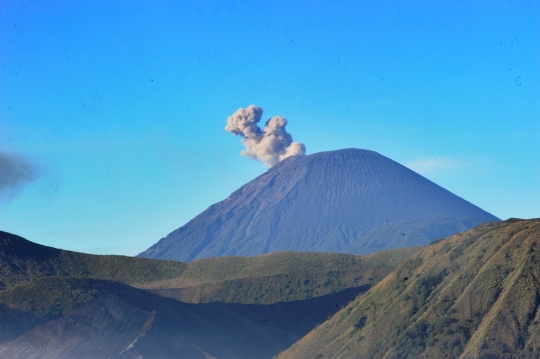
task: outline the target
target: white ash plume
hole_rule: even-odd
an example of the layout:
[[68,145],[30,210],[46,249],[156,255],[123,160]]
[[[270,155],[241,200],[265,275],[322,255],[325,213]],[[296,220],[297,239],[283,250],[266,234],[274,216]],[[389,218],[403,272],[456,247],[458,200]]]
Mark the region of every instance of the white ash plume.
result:
[[232,115],[227,120],[226,131],[243,137],[241,141],[247,149],[240,152],[243,156],[259,160],[269,168],[286,158],[295,155],[305,155],[306,150],[305,145],[299,142],[293,142],[292,136],[285,129],[288,120],[280,116],[275,116],[269,119],[262,130],[257,124],[261,119],[263,111],[261,107],[251,105],[246,108],[240,108]]

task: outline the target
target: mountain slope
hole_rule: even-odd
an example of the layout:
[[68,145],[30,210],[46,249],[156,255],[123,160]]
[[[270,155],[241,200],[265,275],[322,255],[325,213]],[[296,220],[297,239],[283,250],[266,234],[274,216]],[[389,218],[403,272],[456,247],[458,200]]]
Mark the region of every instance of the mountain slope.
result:
[[294,358],[463,358],[539,358],[540,351],[540,219],[530,220],[512,220],[482,225],[472,230],[432,243],[403,263],[365,295],[360,297],[280,355],[279,359]]
[[279,302],[305,299],[339,291],[349,288],[375,284],[383,278],[401,262],[419,250],[419,246],[378,252],[368,256],[357,256],[334,253],[280,252],[253,257],[227,257],[203,259],[188,263],[182,276],[137,286],[163,296],[194,303],[218,301],[231,303],[260,304],[269,304]]
[[367,288],[354,288],[309,300],[267,305],[228,304],[224,303],[191,304],[165,298],[120,283],[100,280],[63,277],[48,277],[0,293],[0,358],[179,358],[271,358],[292,344]]
[[138,284],[178,277],[184,272],[187,264],[175,261],[159,261],[115,255],[93,255],[63,250],[34,243],[16,235],[0,231],[0,290],[11,288],[16,285],[45,277],[54,276],[88,277],[99,278],[123,282],[129,284]]
[[[341,252],[356,254],[368,254],[379,250],[427,244],[431,241],[471,228],[480,223],[499,219],[453,194],[405,167],[375,152],[357,149],[335,151],[318,153],[307,156],[292,156],[272,167],[265,173],[234,192],[225,200],[213,205],[182,227],[176,230],[139,255],[143,257],[189,261],[200,258],[233,255],[249,256],[284,250],[300,251]],[[398,234],[390,237],[379,237],[386,233]]]
[[256,257],[227,257],[207,259],[187,263],[120,256],[100,256],[62,250],[37,244],[15,235],[0,231],[0,289],[7,289],[45,277],[58,276],[105,279],[122,282],[137,287],[146,289],[158,294],[183,301],[196,303],[214,301],[268,304],[278,302],[306,299],[339,291],[348,288],[375,284],[406,258],[416,252],[420,248],[408,248],[381,252],[365,257],[333,253],[304,253],[282,252]]

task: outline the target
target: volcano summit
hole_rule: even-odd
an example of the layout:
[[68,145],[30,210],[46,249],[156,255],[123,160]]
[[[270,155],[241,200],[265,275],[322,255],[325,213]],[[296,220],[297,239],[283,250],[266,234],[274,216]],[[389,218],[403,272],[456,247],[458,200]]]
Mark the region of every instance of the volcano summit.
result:
[[284,250],[297,251],[338,252],[357,254],[366,254],[381,250],[427,244],[432,241],[473,227],[483,222],[498,221],[496,217],[457,196],[398,163],[373,151],[357,149],[344,149],[303,156],[292,156],[275,165],[265,173],[240,188],[223,201],[213,205],[186,224],[170,234],[139,255],[141,257],[189,261],[201,258],[236,255],[249,256]]

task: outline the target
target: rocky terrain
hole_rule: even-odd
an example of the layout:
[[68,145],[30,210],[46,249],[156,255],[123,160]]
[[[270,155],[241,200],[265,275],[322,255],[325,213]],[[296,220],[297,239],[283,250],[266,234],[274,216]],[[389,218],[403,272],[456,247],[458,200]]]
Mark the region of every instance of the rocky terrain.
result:
[[361,296],[279,356],[280,359],[295,358],[457,358],[465,359],[482,358],[538,358],[540,353],[540,220],[514,220],[481,225],[472,230],[432,243],[404,262],[365,295]]

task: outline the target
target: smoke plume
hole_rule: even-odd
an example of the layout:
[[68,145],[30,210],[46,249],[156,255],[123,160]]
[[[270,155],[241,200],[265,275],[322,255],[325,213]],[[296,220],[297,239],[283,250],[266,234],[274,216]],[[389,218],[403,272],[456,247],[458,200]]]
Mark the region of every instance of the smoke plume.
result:
[[13,197],[29,182],[36,179],[38,176],[38,168],[32,163],[22,156],[13,154],[9,154],[0,152],[0,202],[11,199]]
[[259,160],[269,168],[286,158],[295,155],[305,155],[306,150],[305,145],[299,142],[293,142],[292,136],[285,129],[288,120],[280,116],[275,116],[269,119],[262,130],[258,125],[263,113],[263,108],[253,105],[246,108],[240,108],[232,115],[227,120],[226,131],[243,137],[241,141],[247,149],[240,152],[243,156]]

